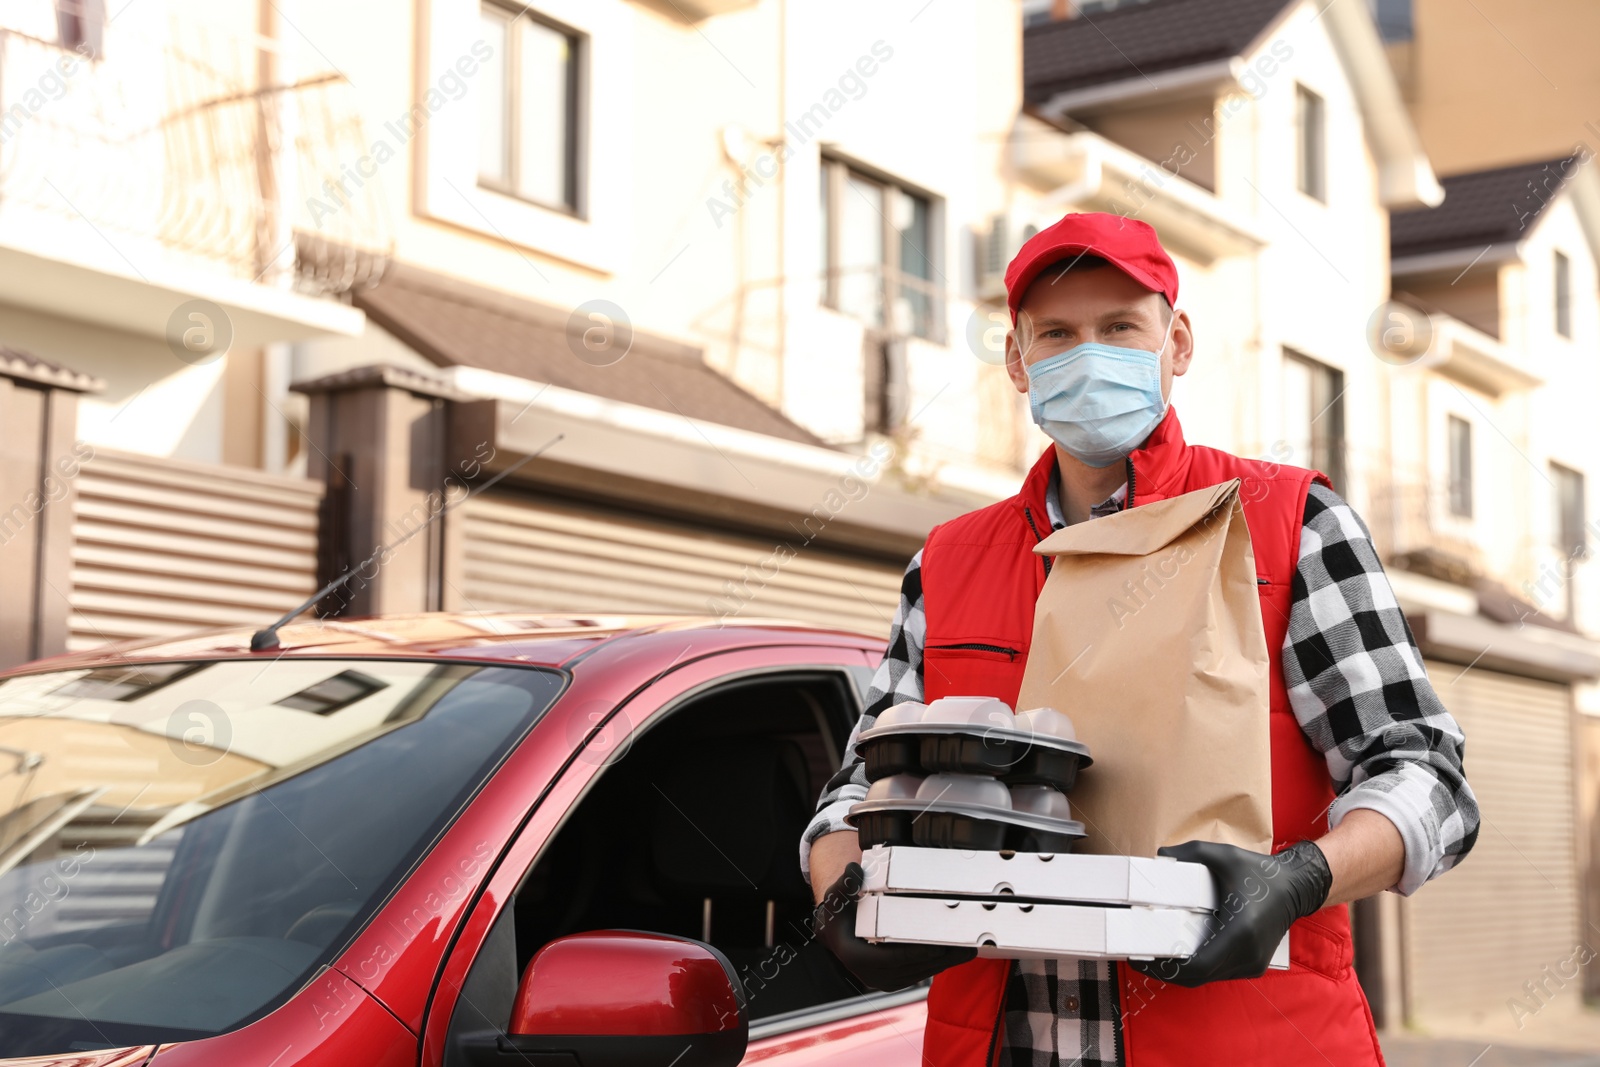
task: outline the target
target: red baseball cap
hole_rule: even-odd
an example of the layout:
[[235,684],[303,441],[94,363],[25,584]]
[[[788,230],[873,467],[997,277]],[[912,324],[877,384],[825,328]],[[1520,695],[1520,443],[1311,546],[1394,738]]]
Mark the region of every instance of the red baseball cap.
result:
[[1043,271],[1052,265],[1081,253],[1097,256],[1112,264],[1149,290],[1163,294],[1172,308],[1176,306],[1178,279],[1175,265],[1161,245],[1154,228],[1144,222],[1109,213],[1067,213],[1061,220],[1036,234],[1024,244],[1007,268],[1005,279],[1011,320],[1015,324],[1020,303],[1029,287]]

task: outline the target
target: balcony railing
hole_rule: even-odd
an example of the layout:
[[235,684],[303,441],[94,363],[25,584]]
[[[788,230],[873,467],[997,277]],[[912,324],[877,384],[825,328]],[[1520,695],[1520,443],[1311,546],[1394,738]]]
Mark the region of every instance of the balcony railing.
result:
[[307,55],[288,56],[272,40],[174,21],[158,33],[150,25],[107,24],[92,56],[66,48],[51,27],[20,23],[0,7],[0,233],[35,245],[61,240],[108,244],[140,274],[147,263],[225,273],[236,278],[318,294],[338,293],[380,278],[392,252],[392,229],[380,174],[370,173],[369,148],[347,79],[310,50],[311,68],[296,67]]

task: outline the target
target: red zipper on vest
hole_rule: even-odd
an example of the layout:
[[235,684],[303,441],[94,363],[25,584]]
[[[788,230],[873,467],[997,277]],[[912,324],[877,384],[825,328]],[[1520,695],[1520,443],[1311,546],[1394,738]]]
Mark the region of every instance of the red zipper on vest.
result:
[[1124,505],[1124,509],[1134,507],[1135,478],[1135,468],[1131,456],[1125,460],[1128,474],[1127,481],[1128,490]]

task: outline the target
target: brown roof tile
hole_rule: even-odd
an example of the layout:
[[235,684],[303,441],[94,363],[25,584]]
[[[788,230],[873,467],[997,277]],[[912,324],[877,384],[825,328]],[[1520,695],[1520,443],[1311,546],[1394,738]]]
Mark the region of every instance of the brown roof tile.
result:
[[1392,258],[1396,258],[1469,247],[1487,246],[1520,240],[1578,168],[1576,156],[1457,174],[1439,179],[1446,196],[1440,206],[1392,213],[1390,236]]
[[1043,103],[1056,93],[1127,80],[1230,58],[1241,54],[1288,4],[1290,0],[1149,0],[1098,13],[1028,27],[1024,32],[1023,53],[1025,97],[1029,103]]
[[569,343],[567,310],[494,291],[399,264],[376,287],[356,293],[353,301],[378,325],[439,366],[459,365],[479,368],[806,444],[821,444],[819,439],[703,362],[699,349],[636,330],[625,357],[606,367],[580,360]]

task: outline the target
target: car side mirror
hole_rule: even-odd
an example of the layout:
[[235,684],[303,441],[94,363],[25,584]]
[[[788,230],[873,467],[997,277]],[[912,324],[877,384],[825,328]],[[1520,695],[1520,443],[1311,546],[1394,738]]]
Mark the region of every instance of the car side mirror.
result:
[[533,957],[521,978],[507,1032],[462,1034],[461,1049],[474,1064],[546,1067],[636,1067],[640,1064],[672,1064],[676,1067],[737,1067],[748,1043],[748,1022],[736,973],[727,958],[709,945],[688,939],[635,931],[601,931],[571,935],[548,943]]

